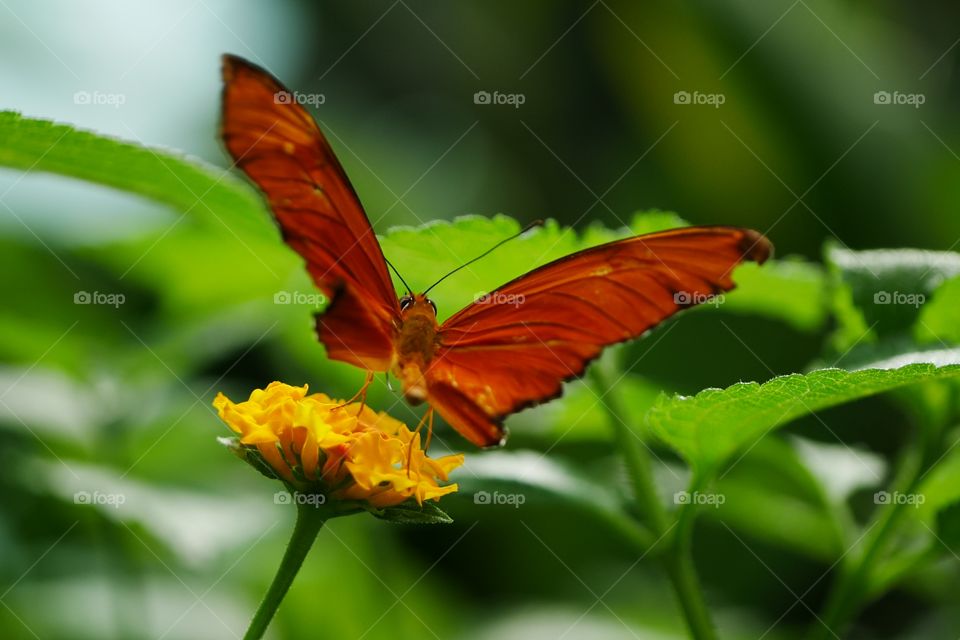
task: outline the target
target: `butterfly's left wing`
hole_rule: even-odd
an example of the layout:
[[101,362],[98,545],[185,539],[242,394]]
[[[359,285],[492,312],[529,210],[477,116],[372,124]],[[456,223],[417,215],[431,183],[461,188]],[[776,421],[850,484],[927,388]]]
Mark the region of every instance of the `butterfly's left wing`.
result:
[[771,244],[756,231],[727,227],[690,227],[629,238],[588,249],[547,264],[507,284],[449,318],[440,328],[438,349],[426,373],[428,402],[462,435],[478,446],[496,445],[503,440],[503,418],[522,409],[560,395],[563,382],[580,375],[605,346],[635,338],[677,312],[734,287],[730,272],[742,261],[764,262],[771,253]]
[[331,358],[371,370],[386,371],[393,357],[395,331],[401,314],[382,250],[358,198],[335,154],[311,115],[279,81],[263,69],[236,56],[225,55],[223,61],[222,139],[235,162],[263,192],[287,243],[302,256],[316,285],[331,301],[324,313],[317,316],[317,333]]

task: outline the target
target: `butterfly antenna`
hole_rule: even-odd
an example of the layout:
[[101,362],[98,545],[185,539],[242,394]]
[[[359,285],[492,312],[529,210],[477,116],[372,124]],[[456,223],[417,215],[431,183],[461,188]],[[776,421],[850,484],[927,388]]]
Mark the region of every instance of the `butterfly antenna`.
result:
[[408,294],[412,294],[412,290],[403,278],[402,276],[396,268],[388,259],[384,258],[385,261],[393,272],[394,272],[406,289]]
[[484,252],[449,272],[434,283],[423,292],[424,296],[431,290],[445,279],[472,264],[485,257],[504,244],[520,236],[535,227],[543,226],[544,220],[535,220],[527,225],[517,233],[498,242],[493,246]]

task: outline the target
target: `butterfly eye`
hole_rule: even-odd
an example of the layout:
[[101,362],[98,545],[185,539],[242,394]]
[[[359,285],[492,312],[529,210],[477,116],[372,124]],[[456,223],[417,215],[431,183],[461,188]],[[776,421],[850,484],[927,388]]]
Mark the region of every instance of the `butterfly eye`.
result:
[[427,298],[427,302],[429,303],[433,310],[435,317],[437,314],[437,307],[435,303],[431,300]]
[[399,303],[401,312],[407,310],[414,302],[413,296],[406,296],[400,297]]

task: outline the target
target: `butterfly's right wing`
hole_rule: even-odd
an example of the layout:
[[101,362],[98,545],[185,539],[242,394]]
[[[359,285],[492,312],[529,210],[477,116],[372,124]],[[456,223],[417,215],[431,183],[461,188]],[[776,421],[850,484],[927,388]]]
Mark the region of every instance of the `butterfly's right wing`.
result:
[[729,227],[691,227],[638,236],[601,245],[561,258],[521,276],[450,317],[440,327],[438,348],[426,373],[428,402],[458,431],[477,446],[497,445],[503,438],[502,422],[509,414],[560,395],[563,382],[582,374],[587,364],[607,346],[635,338],[681,310],[708,300],[712,295],[733,289],[732,270],[743,261],[764,262],[773,250],[769,242],[756,231]]
[[226,54],[223,59],[222,139],[235,162],[262,191],[281,229],[285,242],[304,258],[315,284],[332,301],[325,312],[317,316],[317,333],[330,358],[371,370],[387,371],[393,356],[395,333],[400,314],[396,293],[381,249],[367,217],[345,173],[315,121],[284,86],[264,70],[240,58]]

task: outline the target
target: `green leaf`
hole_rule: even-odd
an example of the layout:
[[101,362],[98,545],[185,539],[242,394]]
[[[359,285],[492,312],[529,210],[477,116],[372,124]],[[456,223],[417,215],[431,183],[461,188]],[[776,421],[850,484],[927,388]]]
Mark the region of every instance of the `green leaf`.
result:
[[[516,234],[522,226],[509,216],[498,215],[491,218],[476,216],[463,216],[451,221],[436,221],[417,227],[396,227],[388,231],[381,241],[385,254],[400,271],[412,288],[421,292],[445,274],[462,265],[499,240]],[[444,319],[483,294],[536,267],[584,248],[627,235],[627,230],[616,233],[595,226],[582,237],[572,229],[560,226],[553,220],[548,220],[542,228],[535,229],[499,248],[494,256],[473,264],[447,279],[431,291],[431,297],[437,304],[440,319]],[[662,214],[656,214],[658,220],[666,222]],[[402,285],[396,280],[397,289],[402,290]]]
[[882,456],[868,450],[842,443],[824,443],[797,437],[789,438],[805,472],[816,479],[821,490],[824,500],[829,504],[844,504],[857,491],[877,486],[887,475],[887,466]]
[[918,489],[918,493],[924,496],[924,502],[920,510],[924,512],[935,512],[960,502],[960,442],[955,442],[925,475]]
[[750,535],[769,544],[791,549],[809,557],[825,561],[833,560],[844,551],[843,542],[824,508],[793,496],[775,493],[763,484],[765,480],[763,475],[756,474],[751,478],[737,479],[729,478],[718,484],[717,493],[725,496],[725,502],[716,508],[705,507],[700,510],[700,515],[709,519],[718,519],[733,529]]
[[222,169],[165,149],[148,147],[45,120],[26,118],[15,112],[3,110],[0,114],[0,166],[18,169],[53,173],[107,186],[146,197],[203,218],[217,218],[232,225],[237,222],[254,225],[262,229],[267,228],[263,204],[255,191],[240,179]]
[[[717,508],[704,508],[699,511],[700,516],[718,520],[737,531],[774,545],[790,549],[805,556],[830,562],[844,552],[843,524],[838,516],[839,510],[834,503],[833,487],[826,485],[819,474],[815,475],[807,463],[812,456],[803,455],[813,446],[823,453],[822,446],[798,438],[793,442],[769,437],[761,441],[721,478],[716,481],[716,492],[726,498]],[[850,486],[850,476],[856,476],[857,480],[874,479],[872,473],[861,466],[858,454],[837,445],[827,454],[847,478],[845,485]]]
[[875,594],[880,595],[909,576],[915,581],[920,580],[944,560],[952,561],[960,547],[960,446],[959,433],[955,431],[945,443],[945,449],[920,478],[919,483],[910,493],[898,495],[894,491],[884,508],[890,508],[892,500],[907,501],[908,506],[905,510],[905,521],[901,522],[899,537],[891,547],[889,555],[874,573],[871,588]]
[[[586,516],[611,528],[644,549],[654,540],[645,529],[641,529],[624,511],[624,497],[609,487],[616,484],[615,479],[602,483],[590,477],[582,470],[571,467],[543,454],[530,451],[493,451],[469,456],[458,481],[461,496],[468,497],[480,509],[501,503],[519,507],[531,503],[552,504],[578,511]],[[512,500],[506,498],[498,500],[497,495],[514,496]]]
[[837,346],[842,350],[857,341],[868,328],[872,339],[910,333],[925,303],[945,280],[960,274],[960,254],[909,249],[855,251],[828,244],[826,251],[826,260],[838,279],[839,290],[835,302],[835,311],[844,337]]
[[803,415],[861,398],[924,381],[960,376],[960,366],[952,365],[939,368],[930,364],[912,364],[901,368],[885,370],[874,369],[851,372],[837,369],[824,369],[805,374],[795,374],[778,377],[764,383],[740,383],[724,389],[708,389],[692,397],[662,398],[648,414],[647,419],[655,434],[675,450],[700,474],[714,474],[738,450],[749,446],[771,431]]
[[[508,489],[529,492],[546,499],[615,510],[620,509],[621,499],[608,488],[571,468],[545,455],[531,451],[492,451],[469,456],[459,480],[460,494],[467,495],[494,489]],[[484,504],[484,499],[471,496],[476,504]]]
[[[231,261],[229,254],[215,260],[219,267],[234,261],[256,276],[271,270],[269,255],[265,263],[260,246],[255,250],[232,228],[238,223],[268,235],[269,217],[257,192],[235,175],[184,155],[121,140],[8,111],[0,113],[0,136],[6,142],[0,152],[0,166],[53,173],[105,185],[155,200],[195,217],[210,219],[231,230],[226,252],[244,258]],[[482,294],[531,269],[578,250],[632,234],[643,234],[687,224],[674,213],[654,211],[634,215],[629,229],[611,230],[594,224],[581,234],[552,222],[498,250],[496,259],[480,261],[441,284],[433,293],[443,319]],[[381,238],[385,253],[399,267],[414,288],[421,290],[443,275],[466,262],[497,239],[505,238],[519,231],[519,223],[503,215],[490,219],[472,216],[449,222],[432,223],[416,228],[394,228]],[[804,329],[820,324],[819,305],[795,304],[818,294],[816,276],[810,267],[793,266],[746,276],[757,284],[748,287],[731,302],[732,310],[773,315]],[[148,260],[138,267],[181,284],[195,282],[191,290],[214,291],[221,289],[201,278],[174,278],[162,265],[190,269],[191,275],[210,271],[182,258],[182,244],[193,236],[179,232],[177,242],[160,245],[177,248],[175,259],[159,254],[152,241],[118,253],[115,247],[105,258],[124,271],[148,253]],[[204,248],[223,245],[200,237]],[[274,283],[283,271],[274,271]],[[206,256],[207,250],[190,255]]]
[[[446,280],[430,292],[438,307],[440,320],[444,319],[479,296],[532,269],[574,252],[633,234],[643,234],[688,225],[675,214],[661,211],[635,213],[628,229],[609,230],[599,225],[592,225],[581,234],[568,227],[562,227],[553,220],[498,249],[494,256],[471,265]],[[460,266],[496,241],[517,233],[521,227],[518,221],[503,215],[490,218],[471,216],[458,217],[451,222],[439,221],[416,227],[397,227],[390,230],[381,239],[385,254],[401,271],[412,288],[423,290],[444,274]],[[824,323],[828,308],[826,274],[822,267],[797,259],[771,261],[761,267],[749,263],[738,267],[735,276],[738,288],[727,296],[722,308],[736,313],[761,315],[783,321],[800,330],[814,331]]]
[[258,493],[216,493],[192,487],[178,487],[169,483],[154,483],[128,476],[130,470],[87,463],[72,459],[66,461],[30,457],[17,462],[10,470],[13,475],[23,479],[25,486],[38,493],[46,493],[68,503],[78,516],[83,513],[96,513],[110,521],[142,526],[187,564],[211,561],[229,549],[246,547],[263,533],[263,522],[278,519],[289,507],[275,504],[270,495],[273,491]]
[[[108,186],[155,200],[197,217],[216,220],[219,226],[250,225],[258,232],[269,233],[269,217],[257,192],[235,175],[178,153],[111,138],[50,121],[26,118],[15,112],[0,112],[0,137],[5,141],[0,153],[0,166],[53,173]],[[550,221],[543,227],[499,249],[496,258],[471,265],[439,286],[432,295],[441,308],[440,317],[445,318],[480,295],[529,270],[570,253],[631,234],[641,234],[687,225],[676,213],[653,211],[634,215],[629,229],[611,230],[594,224],[581,234]],[[515,234],[521,226],[514,220],[502,215],[490,219],[473,216],[411,228],[394,228],[381,238],[386,255],[399,266],[413,288],[421,290],[446,273],[459,266],[496,240]],[[778,317],[802,329],[816,328],[822,320],[822,305],[809,302],[822,297],[822,278],[814,266],[791,262],[760,270],[749,270],[744,273],[743,289],[730,299],[730,310]],[[186,264],[194,275],[208,270],[183,259],[182,243],[190,238],[181,233],[177,242],[165,245],[177,247],[175,259],[155,254],[154,242],[134,247],[123,255],[107,257],[124,270],[146,253],[154,254],[143,266],[181,284],[195,282],[194,278],[171,278],[160,262],[183,269]],[[235,231],[228,240],[228,251],[242,256],[246,272],[270,270],[270,266]],[[219,290],[201,278],[193,289]],[[201,238],[204,247],[219,246],[208,238]],[[229,256],[221,256],[217,264],[231,263]],[[190,255],[207,255],[205,250]]]
[[255,446],[241,444],[239,438],[233,437],[217,437],[217,442],[241,460],[248,464],[264,476],[273,480],[279,480],[280,478],[270,465],[265,461]]
[[922,343],[947,343],[956,344],[960,343],[960,277],[955,277],[945,282],[933,292],[931,300],[925,304],[921,310],[915,329],[915,338]]
[[954,503],[937,513],[936,523],[938,542],[945,547],[944,551],[949,552],[955,556],[960,550],[960,503]]
[[[930,364],[940,367],[960,364],[960,348],[917,348],[910,336],[895,336],[870,344],[861,343],[850,349],[839,359],[821,360],[810,368],[822,368],[825,363],[848,370],[879,369],[895,369],[914,364]],[[895,390],[890,396],[890,400],[909,416],[912,423],[929,432],[929,437],[939,438],[942,431],[951,421],[954,414],[954,399],[960,391],[960,378],[947,378],[918,384]]]
[[815,331],[823,326],[828,314],[829,302],[826,273],[821,266],[794,258],[788,258],[783,260],[771,261],[761,266],[751,263],[745,264],[738,268],[736,274],[737,289],[728,294],[722,308],[726,311],[744,314],[755,314],[780,320],[801,331]]
[[299,257],[283,244],[277,231],[270,229],[258,234],[244,233],[220,226],[214,227],[190,225],[185,222],[170,229],[161,241],[151,236],[118,245],[108,245],[90,251],[90,256],[114,272],[118,278],[138,283],[143,289],[157,293],[163,310],[175,316],[175,320],[222,312],[225,307],[248,302],[258,303],[270,309],[273,316],[300,311],[307,317],[318,308],[312,304],[274,305],[274,296],[279,292],[298,292],[304,299],[317,292]]
[[910,364],[926,363],[939,367],[960,364],[960,348],[952,349],[935,349],[902,353],[879,360],[875,360],[866,365],[857,368],[862,369],[873,368],[884,369],[891,369],[903,367]]
[[415,502],[407,502],[382,509],[370,509],[370,513],[379,519],[398,524],[450,524],[454,520],[432,501],[427,501],[420,505]]
[[[599,397],[592,385],[580,380],[566,384],[562,400],[543,404],[524,411],[511,418],[511,438],[537,441],[546,447],[561,442],[568,444],[583,442],[609,442],[612,433],[609,412],[603,410],[603,403],[615,398],[626,414],[623,420],[632,425],[642,425],[644,416],[664,390],[641,376],[627,374],[620,379],[604,398]],[[601,366],[599,362],[590,366]]]
[[[673,212],[658,210],[649,210],[651,211],[638,212],[634,213],[629,226],[632,233],[637,234],[645,234],[675,228],[689,226],[689,223],[677,214]],[[588,230],[587,236],[595,229],[604,229],[600,224],[594,224]],[[608,241],[612,238],[598,240],[597,243]]]

